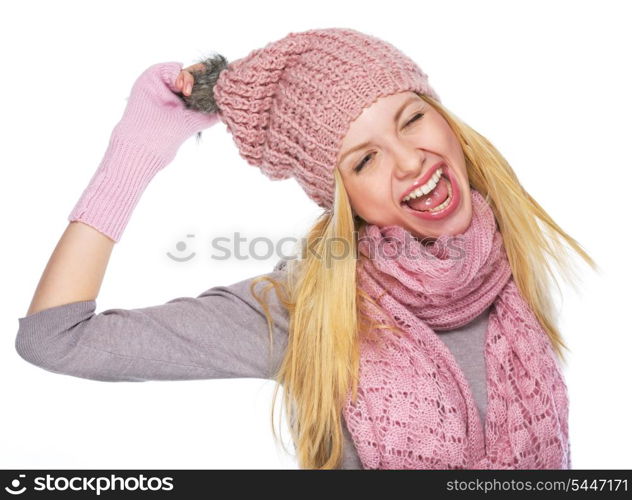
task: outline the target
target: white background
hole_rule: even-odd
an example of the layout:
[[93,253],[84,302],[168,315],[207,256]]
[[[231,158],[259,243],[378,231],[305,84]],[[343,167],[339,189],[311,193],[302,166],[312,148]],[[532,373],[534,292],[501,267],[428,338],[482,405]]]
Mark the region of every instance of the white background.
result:
[[[557,222],[595,258],[604,271],[597,275],[584,266],[579,295],[566,285],[561,322],[564,337],[571,348],[566,376],[570,391],[571,440],[573,468],[632,468],[630,422],[631,339],[630,314],[630,126],[632,81],[629,60],[630,36],[628,2],[539,1],[517,2],[494,1],[284,2],[151,1],[135,2],[5,2],[0,12],[2,131],[0,198],[2,220],[0,376],[3,410],[0,416],[0,468],[297,468],[296,460],[275,445],[269,424],[274,381],[247,379],[130,383],[109,383],[53,374],[21,360],[14,347],[19,317],[24,316],[47,260],[67,224],[67,216],[103,157],[111,131],[121,116],[133,82],[144,69],[157,62],[178,61],[187,66],[216,50],[232,61],[293,31],[329,27],[350,27],[387,40],[414,59],[428,75],[443,104],[493,142],[516,171],[523,185]],[[204,131],[200,145],[192,137],[181,148],[175,160],[153,180],[140,201],[120,242],[115,246],[97,302],[97,310],[153,306],[181,296],[195,296],[214,285],[227,285],[270,270],[279,258],[220,261],[211,258],[210,238],[240,232],[242,237],[301,238],[320,211],[293,180],[271,182],[242,158],[223,124]],[[188,243],[198,256],[182,265],[165,256],[187,234],[196,234]]]

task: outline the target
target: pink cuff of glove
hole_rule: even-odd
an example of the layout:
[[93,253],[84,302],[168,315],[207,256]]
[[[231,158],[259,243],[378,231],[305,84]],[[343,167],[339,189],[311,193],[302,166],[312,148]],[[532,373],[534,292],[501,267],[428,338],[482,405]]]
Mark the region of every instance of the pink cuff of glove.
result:
[[107,150],[99,167],[68,217],[69,221],[80,221],[92,227],[116,242],[119,241],[133,211],[146,187],[158,171],[166,166],[166,162],[139,145],[126,141],[113,132]]

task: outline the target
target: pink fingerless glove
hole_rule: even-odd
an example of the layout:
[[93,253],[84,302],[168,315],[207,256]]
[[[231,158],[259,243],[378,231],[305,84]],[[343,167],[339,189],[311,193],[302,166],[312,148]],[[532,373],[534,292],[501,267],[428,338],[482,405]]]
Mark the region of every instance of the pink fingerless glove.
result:
[[183,67],[179,62],[157,63],[144,71],[134,84],[122,118],[112,131],[108,147],[98,168],[68,217],[68,221],[80,221],[89,225],[113,240],[118,242],[141,195],[155,174],[172,161],[182,143],[192,135],[215,124],[219,119],[218,113],[208,114],[187,109],[175,86],[175,80]]

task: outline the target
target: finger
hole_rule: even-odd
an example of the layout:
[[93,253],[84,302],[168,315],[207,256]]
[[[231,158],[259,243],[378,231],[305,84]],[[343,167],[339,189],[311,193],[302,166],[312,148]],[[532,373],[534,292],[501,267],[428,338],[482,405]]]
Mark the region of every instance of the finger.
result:
[[176,80],[176,88],[181,92],[185,89],[188,82],[192,82],[192,78],[189,73],[183,70],[178,76]]
[[183,69],[183,71],[191,72],[202,71],[205,67],[206,66],[202,63],[198,63],[196,64],[195,64]]
[[194,78],[190,73],[187,72],[183,73],[183,90],[182,90],[185,95],[190,95],[193,85],[195,82]]
[[186,68],[182,69],[176,81],[176,85],[177,89],[185,95],[191,95],[192,87],[195,82],[195,80],[191,72],[200,71],[205,70],[205,65],[202,63],[197,63]]

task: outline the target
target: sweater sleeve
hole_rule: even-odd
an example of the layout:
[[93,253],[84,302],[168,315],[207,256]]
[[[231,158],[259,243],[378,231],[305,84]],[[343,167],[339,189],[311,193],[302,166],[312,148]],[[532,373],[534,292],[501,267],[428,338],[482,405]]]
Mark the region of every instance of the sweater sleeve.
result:
[[[100,381],[133,381],[232,378],[273,378],[281,362],[287,343],[288,318],[287,311],[279,302],[273,287],[265,295],[273,322],[272,345],[265,315],[259,303],[251,294],[249,287],[253,277],[227,286],[215,286],[195,297],[181,297],[173,299],[164,304],[136,309],[111,309],[95,314],[96,300],[75,302],[46,309],[18,319],[19,325],[15,346],[20,356],[28,362],[51,372]],[[278,264],[269,276],[278,280],[283,278],[283,265]],[[260,296],[265,282],[255,286]]]

